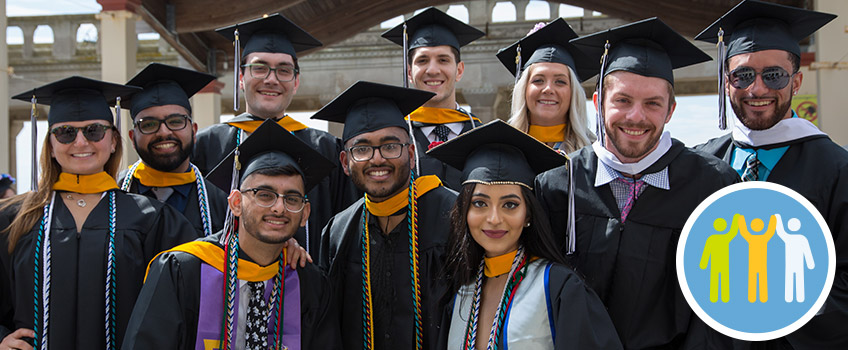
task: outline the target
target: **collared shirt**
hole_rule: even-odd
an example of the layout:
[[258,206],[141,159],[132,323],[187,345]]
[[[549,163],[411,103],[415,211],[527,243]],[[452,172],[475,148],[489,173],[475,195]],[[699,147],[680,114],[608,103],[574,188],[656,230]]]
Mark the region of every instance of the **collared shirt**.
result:
[[[170,205],[176,209],[181,213],[185,211],[188,201],[188,196],[193,186],[197,185],[194,183],[185,184],[171,187],[174,191],[164,202]],[[156,195],[153,192],[153,187],[146,186],[139,183],[138,188],[139,193],[158,199]]]
[[[594,186],[598,187],[609,184],[617,203],[619,211],[625,206],[630,188],[629,184],[636,180],[625,176],[616,170],[603,163],[599,159],[597,163],[597,171]],[[645,174],[639,179],[653,187],[669,191],[670,187],[668,173],[668,166],[655,173]],[[618,177],[627,182],[615,181]],[[637,196],[645,189],[644,185]]]
[[[457,122],[453,123],[440,124],[447,126],[450,130],[448,137],[448,141],[458,136],[462,132],[463,126],[463,122]],[[421,127],[421,131],[425,134],[430,142],[435,142],[437,137],[435,131],[436,125],[430,125]]]

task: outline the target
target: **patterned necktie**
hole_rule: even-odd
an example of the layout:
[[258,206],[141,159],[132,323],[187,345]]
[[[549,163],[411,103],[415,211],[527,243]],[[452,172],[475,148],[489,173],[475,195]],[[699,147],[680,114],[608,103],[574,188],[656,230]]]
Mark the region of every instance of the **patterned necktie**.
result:
[[260,350],[268,349],[267,340],[267,316],[266,314],[268,309],[264,297],[264,292],[265,282],[247,282],[251,291],[251,297],[249,301],[246,317],[245,340],[245,348],[252,350]]
[[761,163],[758,159],[756,151],[750,155],[746,160],[746,167],[743,172],[742,179],[744,181],[759,181],[759,167]]
[[436,141],[446,142],[448,141],[448,137],[451,131],[446,125],[441,124],[436,126],[433,132],[435,133],[436,137]]
[[621,178],[616,179],[627,184],[629,188],[628,192],[628,196],[625,204],[621,210],[621,215],[622,223],[624,223],[636,200],[641,192],[642,189],[646,183],[642,180],[629,181]]

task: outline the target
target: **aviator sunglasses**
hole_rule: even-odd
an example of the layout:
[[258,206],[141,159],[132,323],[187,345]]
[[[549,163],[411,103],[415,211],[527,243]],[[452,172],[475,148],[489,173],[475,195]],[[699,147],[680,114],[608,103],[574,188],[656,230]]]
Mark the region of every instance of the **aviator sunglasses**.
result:
[[96,123],[81,127],[66,126],[67,125],[54,128],[50,131],[61,144],[69,144],[75,141],[78,131],[81,131],[84,137],[91,142],[99,142],[104,138],[106,131],[113,127]]
[[760,75],[764,84],[770,89],[776,90],[780,90],[786,87],[789,83],[791,78],[794,74],[789,73],[781,67],[770,67],[766,68],[761,72],[756,72],[753,68],[744,66],[733,70],[729,74],[729,82],[734,88],[741,89],[745,89],[754,83],[757,75]]

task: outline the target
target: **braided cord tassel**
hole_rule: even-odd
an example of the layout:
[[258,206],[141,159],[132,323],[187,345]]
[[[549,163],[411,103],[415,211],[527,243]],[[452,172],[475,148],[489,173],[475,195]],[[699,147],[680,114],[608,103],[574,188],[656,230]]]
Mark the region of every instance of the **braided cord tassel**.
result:
[[123,182],[121,186],[121,190],[128,192],[130,189],[131,185],[131,181],[135,174],[137,170],[137,169],[141,163],[141,160],[138,160],[132,165],[127,173],[124,178]]
[[423,348],[423,339],[420,282],[417,219],[417,187],[415,183],[415,172],[410,170],[410,183],[408,211],[407,219],[409,236],[410,265],[411,273],[413,299],[415,342],[416,346],[415,349],[419,349]]
[[362,215],[363,229],[363,233],[361,237],[362,281],[363,297],[362,301],[363,329],[363,349],[368,350],[373,349],[373,342],[374,336],[372,312],[373,308],[372,301],[371,285],[370,262],[370,237],[368,229],[368,223],[367,208],[363,205]]
[[501,301],[497,316],[491,332],[490,339],[487,349],[496,350],[499,346],[498,341],[503,331],[503,327],[507,312],[509,309],[518,287],[526,274],[526,263],[527,257],[524,255],[523,250],[518,254],[521,254],[521,259],[519,265],[515,268],[515,272],[511,277],[505,288],[505,292]]
[[[233,340],[232,336],[235,305],[236,290],[238,286],[238,281],[236,272],[238,265],[237,255],[238,249],[238,231],[234,228],[225,245],[225,252],[227,259],[225,267],[224,300],[224,309],[226,312],[222,325],[222,331],[219,349],[224,350],[230,349]],[[233,225],[235,227],[239,226],[237,220]]]
[[33,329],[35,334],[34,339],[34,349],[47,350],[48,338],[47,333],[49,322],[50,270],[51,257],[49,233],[49,228],[52,205],[55,197],[55,191],[50,203],[44,207],[43,218],[40,224],[35,238],[34,253],[33,305],[34,317],[34,322]]
[[280,350],[282,348],[283,322],[285,290],[285,266],[286,256],[284,249],[280,256],[278,273],[275,279],[271,295],[271,300],[269,304],[269,308],[272,308],[271,317],[272,326],[268,329],[275,329],[275,335],[272,349]]
[[116,293],[115,250],[116,218],[115,195],[115,191],[109,191],[109,230],[107,256],[105,292],[105,338],[108,349],[116,349],[116,338],[114,333],[116,329]]
[[481,288],[482,284],[485,261],[481,260],[475,284],[475,292],[472,301],[472,308],[470,311],[469,319],[466,328],[466,333],[465,337],[464,350],[473,350],[476,338],[478,323],[478,317],[479,313]]
[[208,193],[205,182],[203,181],[203,177],[199,169],[194,164],[190,164],[196,176],[196,183],[198,194],[198,199],[200,214],[205,236],[213,234],[212,230],[210,209],[208,197]]

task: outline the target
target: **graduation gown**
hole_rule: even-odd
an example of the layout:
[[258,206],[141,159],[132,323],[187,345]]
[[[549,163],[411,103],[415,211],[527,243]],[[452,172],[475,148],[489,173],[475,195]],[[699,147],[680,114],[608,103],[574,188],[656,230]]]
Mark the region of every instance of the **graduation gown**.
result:
[[[420,172],[419,176],[432,175],[438,176],[442,181],[445,186],[458,192],[461,187],[461,171],[442,162],[426,154],[430,144],[431,143],[427,137],[421,130],[422,127],[430,126],[435,124],[427,124],[419,122],[412,122],[416,144],[416,151],[418,154],[418,160],[420,164]],[[475,121],[474,126],[470,120],[462,122],[463,127],[461,133],[465,133],[473,128],[482,124]],[[460,112],[466,113],[461,110]]]
[[[622,348],[614,327],[602,303],[595,293],[568,267],[541,259],[529,263],[527,272],[506,312],[503,331],[498,343],[504,349],[532,349],[536,350],[571,349],[618,349]],[[462,349],[465,339],[467,325],[471,311],[475,287],[473,283],[461,287],[449,309],[451,313],[450,326],[442,329],[449,329],[447,349]],[[488,330],[492,325],[477,324]],[[478,336],[477,343],[488,341]]]
[[[329,176],[325,178],[306,194],[311,204],[311,212],[307,228],[300,228],[294,236],[298,243],[313,254],[317,254],[321,242],[320,233],[326,224],[332,216],[345,208],[361,196],[350,180],[344,173],[339,161],[339,155],[343,147],[340,140],[327,132],[309,128],[294,131],[293,135],[310,145],[317,151],[334,163],[336,167]],[[242,130],[227,124],[216,124],[197,132],[197,140],[191,162],[200,169],[201,173],[206,174],[231,153],[237,145],[236,140],[237,136]],[[231,122],[263,120],[246,113],[233,118]]]
[[[773,341],[754,344],[743,344],[737,341],[737,347],[766,348],[785,348],[790,345],[796,349],[848,349],[848,334],[843,330],[848,321],[848,151],[833,142],[825,135],[816,135],[789,142],[760,147],[766,149],[789,146],[768,176],[767,181],[787,186],[804,196],[817,208],[827,223],[833,237],[836,254],[836,273],[831,293],[824,306],[824,312],[814,317],[804,326],[787,336]],[[735,147],[729,134],[695,147],[700,150],[715,155],[729,163]]]
[[[208,199],[210,210],[212,232],[216,232],[223,229],[225,219],[228,208],[227,198],[228,194],[213,184],[203,179],[208,195]],[[187,201],[185,209],[182,213],[196,230],[199,236],[205,236],[203,224],[201,216],[198,195],[197,185],[193,183],[187,197]],[[134,179],[130,186],[129,193],[139,193],[139,184],[138,179]],[[126,176],[126,170],[120,173],[118,184],[119,187],[123,186],[123,181]],[[156,199],[155,196],[150,198]]]
[[[386,240],[374,216],[369,217],[369,233],[371,237],[371,266],[373,299],[374,349],[414,349],[414,318],[408,244],[408,233],[405,220],[389,235],[391,239],[399,242],[387,257],[388,261],[381,263],[375,253]],[[341,335],[344,349],[350,350],[363,348],[362,303],[363,296],[362,281],[361,247],[363,198],[332,218],[324,230],[319,265],[327,273],[334,290],[333,311],[342,326]],[[440,186],[418,197],[418,239],[423,341],[424,349],[436,348],[441,320],[448,288],[447,280],[441,276],[449,231],[449,211],[454,204],[457,194],[451,190]],[[393,302],[386,304],[380,304],[378,293],[383,293]],[[378,286],[377,278],[390,283],[385,286]]]
[[[647,186],[633,206],[625,223],[621,223],[619,210],[609,184],[594,187],[598,158],[590,145],[570,155],[574,164],[576,231],[576,251],[570,258],[575,269],[596,292],[607,308],[624,347],[628,349],[661,348],[685,348],[716,347],[712,340],[727,340],[711,330],[693,313],[685,300],[678,283],[675,264],[678,239],[688,217],[703,200],[716,191],[739,180],[736,172],[720,159],[685,148],[681,142],[674,140],[669,151],[642,173],[653,173],[668,167],[670,191]],[[536,194],[549,215],[555,236],[562,244],[565,240],[568,211],[568,178],[566,165],[541,173],[536,180]]]
[[[123,349],[206,349],[202,344],[213,343],[217,346],[223,317],[223,288],[224,274],[198,257],[187,252],[175,251],[163,253],[151,262],[150,270],[133,312]],[[336,319],[327,317],[331,292],[328,286],[326,278],[315,265],[309,264],[304,268],[293,269],[285,267],[285,290],[283,331],[285,344],[292,348],[292,339],[300,339],[299,349],[339,349],[338,324],[328,323]],[[219,242],[222,232],[197,240],[212,243],[223,257],[224,251]],[[273,277],[265,283],[266,303],[273,286]],[[247,255],[240,251],[240,259],[250,261]],[[274,336],[269,334],[269,346]],[[244,344],[235,343],[233,349]],[[299,326],[300,332],[292,335]],[[233,330],[237,329],[239,325],[233,324]],[[292,321],[294,315],[299,319]]]
[[[106,276],[107,241],[109,226],[109,198],[106,194],[95,206],[78,233],[71,213],[57,193],[54,203],[50,233],[52,249],[49,338],[49,346],[54,349],[106,349],[104,323],[105,316],[104,295]],[[157,253],[198,237],[197,233],[183,216],[171,207],[148,197],[115,190],[116,197],[115,267],[116,291],[116,344],[121,345],[134,303],[142,285],[147,264]],[[12,264],[2,267],[10,273],[12,299],[10,304],[1,303],[11,307],[13,317],[11,331],[20,328],[33,328],[33,280],[34,240],[39,224],[20,238],[11,256],[0,260]],[[3,235],[1,255],[7,254],[6,235]]]

